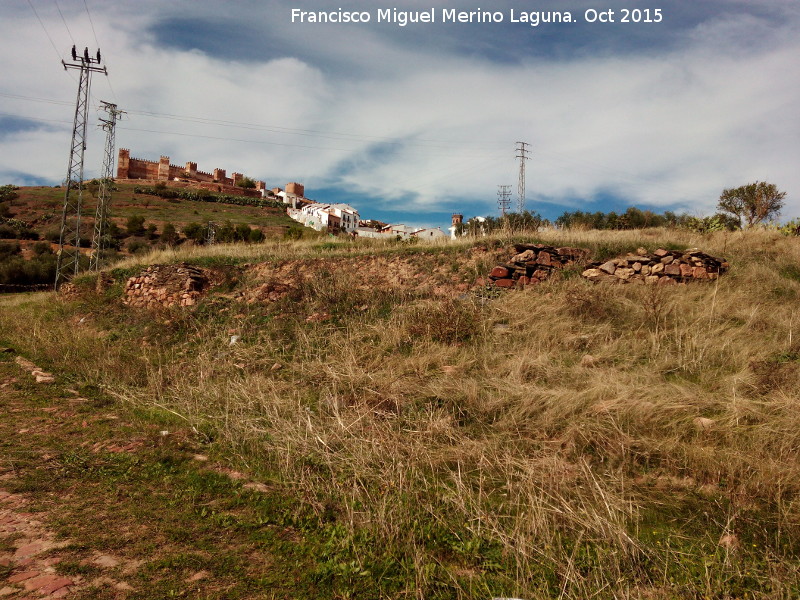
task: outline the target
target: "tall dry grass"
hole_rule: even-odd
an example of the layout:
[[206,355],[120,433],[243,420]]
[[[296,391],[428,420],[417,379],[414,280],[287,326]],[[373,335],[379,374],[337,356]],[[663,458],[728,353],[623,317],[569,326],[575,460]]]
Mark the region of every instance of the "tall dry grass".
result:
[[[614,598],[735,597],[743,584],[749,597],[788,598],[799,585],[797,548],[800,541],[800,348],[797,307],[800,290],[800,243],[765,231],[704,236],[670,231],[543,233],[536,239],[550,244],[588,246],[597,254],[645,245],[695,246],[730,259],[732,270],[715,283],[673,287],[595,286],[571,276],[487,302],[476,295],[452,301],[377,291],[365,297],[346,273],[317,282],[303,301],[267,307],[209,306],[204,318],[173,315],[160,342],[156,323],[109,341],[104,306],[58,306],[40,315],[41,305],[31,300],[26,326],[17,318],[24,306],[0,312],[4,329],[56,362],[65,358],[72,367],[137,406],[159,406],[178,414],[260,476],[280,482],[323,519],[333,519],[351,533],[339,543],[356,557],[371,554],[354,543],[356,532],[399,562],[411,560],[403,597],[433,597],[442,578],[448,579],[450,597],[486,597],[482,576],[508,594],[526,598]],[[302,244],[241,250],[224,248],[155,257],[151,260],[189,260],[245,252],[250,259],[354,251],[350,248],[315,249]],[[324,308],[334,314],[332,321],[308,324],[303,317]],[[69,326],[84,311],[92,327]],[[240,344],[229,346],[230,331],[243,335]],[[469,247],[474,241],[461,241],[446,250]],[[404,251],[388,244],[372,251]]]

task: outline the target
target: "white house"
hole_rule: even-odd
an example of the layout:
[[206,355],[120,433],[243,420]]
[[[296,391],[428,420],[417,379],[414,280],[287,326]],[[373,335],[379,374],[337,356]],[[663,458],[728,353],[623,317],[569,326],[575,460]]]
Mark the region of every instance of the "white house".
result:
[[441,230],[441,228],[423,228],[416,231],[411,235],[417,238],[428,240],[434,240],[447,239],[448,235]]
[[320,231],[337,227],[349,233],[355,231],[358,226],[359,214],[354,208],[346,204],[331,204],[311,203],[299,209],[293,208],[287,208],[287,215],[304,225]]

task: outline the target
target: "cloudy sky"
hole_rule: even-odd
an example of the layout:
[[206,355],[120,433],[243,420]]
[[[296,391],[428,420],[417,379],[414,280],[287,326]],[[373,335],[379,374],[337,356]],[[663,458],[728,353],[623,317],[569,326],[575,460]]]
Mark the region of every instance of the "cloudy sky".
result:
[[[195,161],[201,170],[239,171],[281,188],[289,181],[304,182],[309,198],[352,203],[367,218],[446,227],[454,211],[468,216],[497,214],[497,186],[510,185],[516,201],[519,167],[514,144],[524,140],[531,150],[526,173],[526,207],[552,219],[567,210],[670,209],[700,215],[713,213],[721,190],[764,179],[788,193],[783,218],[800,217],[800,77],[800,4],[795,0],[687,0],[491,2],[492,22],[443,22],[449,10],[478,11],[482,5],[440,0],[385,2],[235,0],[220,2],[205,0],[1,0],[0,51],[4,57],[0,87],[0,183],[55,185],[65,178],[78,75],[61,67],[73,44],[101,49],[109,76],[94,76],[86,162],[87,177],[100,174],[104,138],[97,126],[99,100],[114,102],[127,113],[117,129],[117,145],[146,160],[168,154],[175,165]],[[364,24],[292,22],[292,8],[310,12],[365,11],[370,20]],[[378,8],[432,15],[434,23],[379,22]],[[543,22],[555,11],[569,12],[573,22]],[[512,20],[516,20],[540,18],[538,26]]]

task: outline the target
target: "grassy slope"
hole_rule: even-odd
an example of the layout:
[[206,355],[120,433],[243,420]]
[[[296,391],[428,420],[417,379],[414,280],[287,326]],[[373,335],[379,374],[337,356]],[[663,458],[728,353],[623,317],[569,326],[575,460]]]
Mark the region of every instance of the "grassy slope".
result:
[[[111,208],[112,220],[124,229],[128,217],[135,215],[145,216],[146,224],[155,223],[161,232],[164,223],[171,222],[179,229],[184,225],[191,222],[205,223],[209,221],[222,222],[229,220],[235,225],[244,224],[260,227],[268,233],[282,233],[284,229],[293,223],[283,212],[277,209],[239,206],[214,203],[186,201],[171,202],[154,196],[133,193],[134,184],[117,184],[117,190],[113,192]],[[17,219],[30,223],[43,236],[46,231],[59,228],[63,203],[63,189],[59,187],[22,187],[17,192],[19,196],[13,201],[11,209]],[[85,193],[83,211],[89,239],[97,200]]]
[[[598,259],[643,246],[697,247],[731,261],[731,272],[714,284],[676,287],[592,286],[573,273],[531,290],[491,298],[480,292],[458,299],[437,298],[421,287],[367,289],[326,258],[382,256],[431,267],[449,266],[455,281],[492,267],[494,245],[476,263],[468,243],[430,248],[377,244],[268,244],[246,248],[219,247],[158,255],[150,260],[185,260],[220,267],[314,257],[325,269],[301,283],[296,293],[275,303],[243,303],[232,294],[269,280],[269,267],[239,270],[227,288],[207,296],[195,309],[154,316],[125,309],[118,301],[123,278],[148,260],[134,257],[114,271],[120,283],[100,295],[87,291],[80,301],[54,302],[48,295],[3,300],[0,322],[5,340],[141,409],[174,411],[194,427],[208,451],[273,484],[314,516],[303,524],[320,542],[313,572],[338,597],[484,598],[494,596],[589,598],[787,598],[799,595],[800,471],[800,349],[795,311],[800,290],[800,243],[766,232],[701,236],[664,231],[542,234],[538,241],[589,247]],[[332,313],[328,321],[307,320],[322,312]],[[508,255],[507,240],[499,240],[500,254]],[[239,345],[227,344],[233,334],[242,336]]]

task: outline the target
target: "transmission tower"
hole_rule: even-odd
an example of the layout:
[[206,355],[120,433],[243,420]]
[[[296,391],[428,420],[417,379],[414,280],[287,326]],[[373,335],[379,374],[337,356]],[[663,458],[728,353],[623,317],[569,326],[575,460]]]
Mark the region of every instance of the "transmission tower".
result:
[[504,218],[510,206],[511,202],[511,185],[498,185],[498,189],[497,193],[498,199],[498,206]]
[[516,156],[520,161],[518,187],[518,211],[521,215],[525,209],[525,161],[529,159],[530,150],[527,149],[528,143],[517,141]]
[[102,254],[105,249],[109,214],[109,207],[112,189],[115,145],[115,127],[117,119],[125,112],[117,109],[118,105],[102,101],[103,108],[109,115],[109,119],[101,119],[102,127],[106,132],[106,141],[103,166],[98,195],[98,201],[96,210],[89,269],[94,271],[98,271]]
[[206,245],[213,245],[216,243],[217,223],[212,221],[208,221],[207,228]]
[[80,73],[68,167],[66,182],[56,267],[55,287],[56,291],[63,281],[79,272],[80,262],[80,225],[84,164],[84,156],[86,145],[86,132],[89,92],[92,72],[108,73],[105,67],[99,67],[101,57],[99,49],[94,57],[89,56],[88,47],[80,57],[73,45],[72,52],[73,63],[61,62],[65,69],[79,69]]

